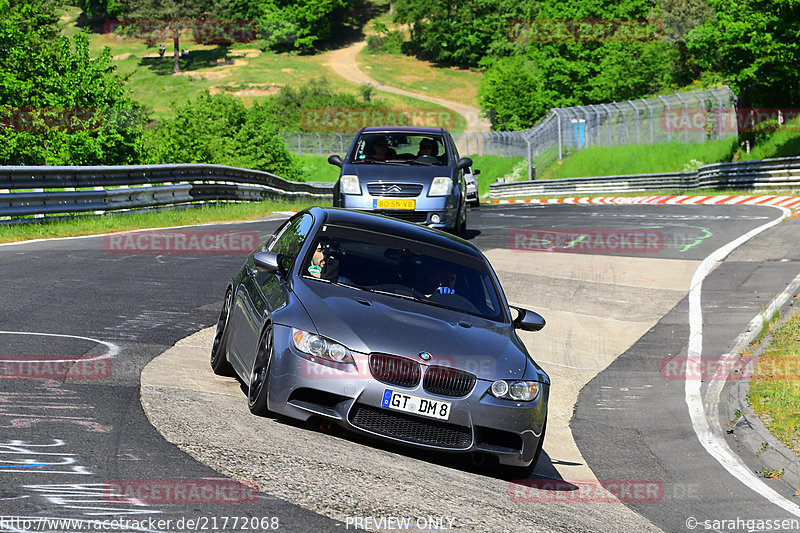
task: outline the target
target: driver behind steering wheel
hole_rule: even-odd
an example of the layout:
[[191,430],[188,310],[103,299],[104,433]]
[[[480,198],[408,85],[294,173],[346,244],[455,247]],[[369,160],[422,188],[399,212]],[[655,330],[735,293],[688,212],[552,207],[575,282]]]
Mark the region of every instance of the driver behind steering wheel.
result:
[[427,138],[423,138],[419,143],[419,149],[416,157],[428,156],[437,157],[438,148],[436,143],[434,140]]

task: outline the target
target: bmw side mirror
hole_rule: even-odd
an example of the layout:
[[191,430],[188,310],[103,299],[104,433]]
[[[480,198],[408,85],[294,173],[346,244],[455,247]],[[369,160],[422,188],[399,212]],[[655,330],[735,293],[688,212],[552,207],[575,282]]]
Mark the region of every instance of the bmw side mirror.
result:
[[473,161],[472,159],[467,157],[462,157],[457,163],[456,168],[460,170],[469,167],[473,165]]
[[335,155],[330,155],[327,160],[329,164],[336,166],[341,168],[344,165],[340,156],[333,154]]
[[266,272],[275,274],[282,273],[282,268],[280,264],[280,255],[274,252],[259,252],[253,255],[254,265],[259,269]]
[[539,331],[546,325],[546,321],[539,313],[518,307],[511,307],[518,312],[518,316],[513,322],[514,328],[526,331]]

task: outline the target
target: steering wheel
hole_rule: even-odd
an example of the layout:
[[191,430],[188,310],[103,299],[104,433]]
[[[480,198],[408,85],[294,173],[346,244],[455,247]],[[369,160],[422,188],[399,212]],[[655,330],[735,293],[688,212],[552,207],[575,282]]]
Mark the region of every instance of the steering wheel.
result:
[[416,157],[416,161],[426,163],[438,163],[440,162],[438,158],[432,155],[428,155],[427,154]]

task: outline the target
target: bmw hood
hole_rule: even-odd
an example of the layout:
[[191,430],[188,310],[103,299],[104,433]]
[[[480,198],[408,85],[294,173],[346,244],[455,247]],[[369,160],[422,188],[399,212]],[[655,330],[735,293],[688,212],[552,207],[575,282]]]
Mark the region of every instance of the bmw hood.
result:
[[404,356],[423,363],[418,354],[426,351],[431,357],[427,364],[438,364],[460,369],[475,374],[478,378],[487,380],[504,379],[521,379],[529,362],[527,352],[515,334],[511,324],[502,324],[474,316],[396,297],[369,293],[345,287],[314,282],[296,284],[295,289],[320,334],[344,345],[353,351],[364,353],[382,353]]

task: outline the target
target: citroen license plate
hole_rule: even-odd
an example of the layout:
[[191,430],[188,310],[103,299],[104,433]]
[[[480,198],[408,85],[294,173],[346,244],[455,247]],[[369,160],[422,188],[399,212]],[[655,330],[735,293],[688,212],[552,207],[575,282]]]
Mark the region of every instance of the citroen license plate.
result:
[[410,395],[389,389],[385,389],[382,401],[382,406],[391,409],[411,413],[422,416],[443,420],[448,420],[450,414],[451,402],[444,401]]
[[396,209],[411,210],[415,209],[415,200],[411,199],[410,200],[404,199],[374,199],[374,208],[379,209]]

